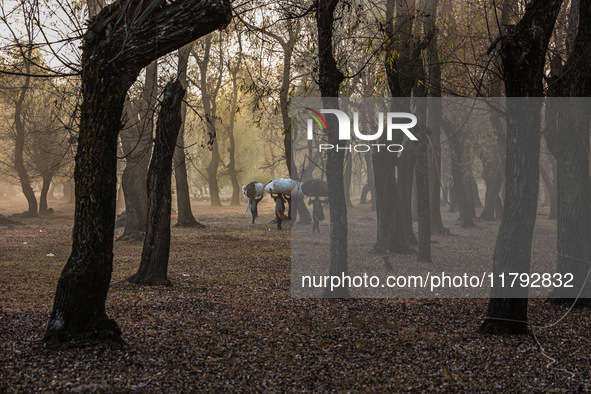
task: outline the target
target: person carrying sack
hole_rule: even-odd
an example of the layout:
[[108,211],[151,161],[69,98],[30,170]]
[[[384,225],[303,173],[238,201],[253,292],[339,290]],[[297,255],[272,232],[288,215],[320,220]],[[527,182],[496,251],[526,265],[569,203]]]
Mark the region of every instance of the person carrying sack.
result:
[[276,195],[271,194],[271,197],[274,199],[275,203],[275,212],[276,216],[277,228],[279,230],[281,230],[281,225],[283,220],[285,216],[285,201],[283,195],[280,193]]
[[251,224],[255,225],[255,220],[258,215],[258,204],[263,198],[263,196],[249,200],[249,206],[251,213],[252,217],[252,221]]
[[320,221],[325,219],[322,205],[327,201],[323,200],[320,200],[317,196],[313,199],[309,199],[308,205],[312,205],[312,212],[313,220],[314,224],[313,225],[312,232],[316,231],[320,234],[319,225]]

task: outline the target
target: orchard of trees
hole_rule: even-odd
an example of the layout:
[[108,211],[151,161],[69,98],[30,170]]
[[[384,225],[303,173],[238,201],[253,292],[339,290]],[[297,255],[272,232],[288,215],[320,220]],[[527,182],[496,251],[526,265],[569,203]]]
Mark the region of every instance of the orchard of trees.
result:
[[[139,346],[139,355],[124,362],[106,355],[97,368],[122,370],[120,379],[101,383],[86,373],[73,389],[109,392],[131,390],[380,390],[590,390],[588,359],[591,241],[590,161],[591,29],[591,2],[580,0],[280,0],[272,2],[261,0],[19,0],[0,3],[0,222],[3,295],[0,299],[0,332],[0,391],[65,390],[77,372],[73,369],[57,379],[31,365],[53,364],[57,352],[67,351],[65,364],[89,363],[88,349],[108,347],[127,355]],[[532,273],[540,259],[555,275],[572,277],[572,288],[553,286],[541,299],[524,286],[507,291],[492,285],[486,299],[359,299],[355,290],[345,285],[324,288],[321,295],[331,300],[297,299],[298,249],[327,252],[319,268],[321,275],[347,276],[358,259],[380,272],[397,273],[406,265],[435,273],[453,261],[467,270],[483,255],[491,276]],[[404,133],[382,133],[376,143],[403,147],[397,154],[384,149],[361,153],[345,149],[334,110],[352,111],[362,98],[385,98],[383,112],[414,113],[416,142]],[[287,196],[289,224],[276,231],[278,199],[264,198],[258,210],[243,186],[255,181],[266,185],[278,176],[302,183],[303,194]],[[464,118],[448,108],[470,104],[472,98],[489,104],[481,123]],[[296,102],[316,99],[325,116],[317,125],[303,116]],[[326,200],[315,203],[303,187],[316,180],[327,183]],[[449,352],[459,355],[453,366],[440,364]],[[321,135],[306,134],[306,123],[320,129]],[[242,216],[246,204],[252,213],[252,224]],[[138,365],[148,366],[140,375],[129,372]],[[308,235],[312,221],[322,235]],[[572,332],[575,338],[564,343],[563,332]],[[365,376],[355,370],[365,365],[371,373]],[[327,218],[318,218],[323,203]],[[322,143],[338,149],[317,149]]]

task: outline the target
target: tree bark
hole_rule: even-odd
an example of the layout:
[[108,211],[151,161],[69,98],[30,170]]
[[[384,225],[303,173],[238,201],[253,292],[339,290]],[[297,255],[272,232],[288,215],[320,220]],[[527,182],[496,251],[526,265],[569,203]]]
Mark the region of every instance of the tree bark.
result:
[[127,91],[141,70],[154,60],[212,31],[228,24],[231,19],[231,7],[229,1],[190,0],[161,5],[159,9],[146,9],[136,18],[132,19],[135,2],[120,0],[104,8],[90,24],[83,40],[82,51],[82,98],[78,144],[74,177],[76,182],[76,200],[72,251],[58,282],[53,308],[44,338],[47,343],[100,343],[119,346],[124,345],[118,325],[106,316],[105,305],[112,271],[117,173],[117,140],[121,125],[121,116]]
[[[344,151],[329,150],[327,154],[326,172],[328,187],[328,197],[330,204],[330,244],[329,251],[330,261],[329,274],[336,276],[347,275],[348,270],[347,243],[347,208],[345,198],[343,175],[343,167]],[[338,98],[340,86],[344,78],[344,74],[338,69],[333,51],[333,34],[334,12],[339,0],[317,0],[316,20],[318,35],[319,78],[318,82],[322,98],[323,107],[327,109],[339,109]],[[327,134],[328,143],[337,146],[343,146],[338,137],[338,124],[335,116],[327,116],[328,129]],[[349,293],[347,287],[339,287],[331,291],[328,287],[324,293],[325,297],[340,298],[349,298]]]
[[154,150],[149,168],[147,182],[148,204],[148,215],[146,236],[144,242],[140,266],[136,274],[127,279],[131,282],[142,285],[172,285],[167,276],[170,249],[171,195],[172,164],[176,142],[182,121],[181,106],[185,92],[180,80],[166,84],[157,123]]
[[[493,273],[497,275],[508,272],[529,273],[531,256],[531,244],[536,217],[538,191],[539,187],[539,158],[541,122],[540,115],[541,101],[532,100],[528,101],[527,97],[541,97],[543,93],[543,81],[545,57],[549,41],[563,0],[534,0],[528,4],[522,20],[501,40],[501,52],[506,94],[510,101],[506,107],[507,122],[505,202],[503,214],[497,238],[493,260]],[[527,320],[528,288],[514,288],[509,297],[498,286],[492,289],[486,319],[480,329],[482,333],[501,334],[523,334],[527,332]]]

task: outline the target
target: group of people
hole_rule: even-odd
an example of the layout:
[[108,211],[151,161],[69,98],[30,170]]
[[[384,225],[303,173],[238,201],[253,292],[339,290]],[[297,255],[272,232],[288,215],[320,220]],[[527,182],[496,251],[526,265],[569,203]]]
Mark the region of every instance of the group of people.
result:
[[[281,231],[282,223],[286,219],[285,211],[285,205],[287,202],[288,208],[287,218],[291,221],[292,220],[291,197],[280,193],[275,194],[271,193],[271,197],[274,199],[275,205],[275,220],[277,225],[277,229]],[[312,232],[316,231],[320,233],[319,222],[325,219],[322,205],[328,202],[326,200],[322,200],[318,197],[308,200],[308,205],[312,205],[312,216],[314,224],[313,225]],[[251,212],[252,220],[251,224],[255,224],[255,220],[258,215],[258,204],[264,198],[262,196],[249,200],[249,207]]]

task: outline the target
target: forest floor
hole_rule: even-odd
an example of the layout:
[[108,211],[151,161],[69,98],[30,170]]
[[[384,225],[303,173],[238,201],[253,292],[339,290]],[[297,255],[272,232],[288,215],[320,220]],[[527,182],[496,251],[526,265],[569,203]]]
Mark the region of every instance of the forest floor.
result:
[[[541,300],[530,300],[529,316],[534,335],[513,337],[482,336],[477,332],[487,308],[486,299],[291,299],[290,294],[290,230],[277,231],[272,224],[272,202],[264,200],[257,224],[252,227],[243,207],[210,208],[200,204],[195,207],[196,217],[208,226],[204,229],[173,229],[169,274],[173,287],[140,287],[124,282],[138,267],[142,243],[115,242],[113,282],[107,303],[107,313],[120,324],[128,350],[89,347],[51,350],[39,346],[51,309],[56,283],[69,253],[71,242],[72,206],[59,206],[53,216],[41,219],[20,219],[24,226],[0,227],[0,392],[89,392],[296,391],[564,391],[591,390],[591,311],[573,309],[559,323],[546,328],[567,313],[567,308],[549,306]],[[476,221],[477,228],[461,229],[445,208],[444,221],[455,236],[434,236],[433,263],[451,258],[469,261],[475,258],[471,251],[479,251],[476,258],[491,261],[498,224]],[[554,259],[555,223],[540,214],[534,240],[534,258]],[[352,211],[369,216],[367,205]],[[0,213],[7,216],[15,212],[5,208]],[[329,231],[325,221],[322,231]]]

